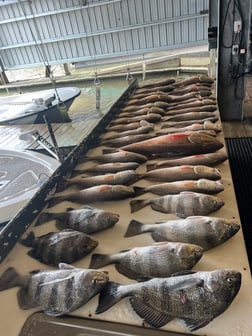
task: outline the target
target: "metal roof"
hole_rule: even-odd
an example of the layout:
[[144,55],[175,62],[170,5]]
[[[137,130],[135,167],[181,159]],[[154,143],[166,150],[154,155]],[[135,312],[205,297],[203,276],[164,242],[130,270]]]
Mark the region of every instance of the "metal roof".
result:
[[2,5],[0,9],[0,55],[4,69],[11,69],[48,64],[68,63],[137,54],[143,54],[147,52],[207,43],[208,15],[208,1],[204,0],[62,0],[0,1]]

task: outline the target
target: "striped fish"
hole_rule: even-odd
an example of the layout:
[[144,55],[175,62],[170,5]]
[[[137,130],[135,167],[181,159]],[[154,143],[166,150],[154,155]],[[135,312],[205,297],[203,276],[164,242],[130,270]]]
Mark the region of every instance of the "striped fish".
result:
[[224,204],[224,202],[215,196],[199,193],[186,191],[175,195],[170,195],[162,196],[150,199],[139,200],[132,200],[130,203],[132,213],[137,211],[148,205],[150,205],[152,209],[164,213],[172,213],[179,217],[184,218],[190,216],[202,215],[207,215],[221,208]]
[[58,270],[47,270],[31,273],[28,275],[21,275],[12,267],[8,268],[0,277],[0,291],[2,291],[14,287],[21,287],[18,293],[18,302],[21,309],[27,309],[38,308],[43,310],[45,314],[52,316],[59,316],[73,311],[85,304],[92,298],[101,291],[108,281],[108,274],[109,273],[97,270],[74,268],[73,266],[65,264],[60,264]]
[[21,239],[20,243],[24,245],[33,248],[27,253],[32,257],[47,265],[56,266],[60,263],[72,263],[80,259],[88,254],[98,246],[98,242],[90,236],[79,231],[68,229],[66,229],[59,232],[50,232],[46,234],[36,238],[35,237],[32,231],[25,239]]

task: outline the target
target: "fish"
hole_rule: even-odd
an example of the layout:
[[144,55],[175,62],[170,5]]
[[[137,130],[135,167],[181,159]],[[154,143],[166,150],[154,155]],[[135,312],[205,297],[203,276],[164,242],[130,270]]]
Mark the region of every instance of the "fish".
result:
[[78,209],[68,208],[67,211],[56,213],[44,212],[40,213],[36,221],[35,226],[37,226],[52,220],[56,220],[56,227],[60,230],[66,229],[70,229],[82,232],[86,234],[92,234],[114,226],[118,222],[120,218],[120,214],[100,209],[90,206],[86,205]]
[[101,175],[92,176],[88,176],[84,174],[80,174],[66,180],[65,183],[66,186],[73,185],[77,185],[82,188],[86,188],[94,186],[103,184],[118,185],[118,184],[127,185],[131,184],[135,182],[139,179],[139,174],[137,174],[135,170],[123,170],[125,171],[120,171],[116,173],[108,173]]
[[135,134],[126,136],[123,137],[119,137],[108,140],[102,140],[100,143],[100,145],[111,147],[116,147],[116,148],[124,146],[132,143],[141,141],[149,139],[153,137],[153,135],[147,134]]
[[209,117],[216,116],[214,113],[215,112],[189,112],[187,113],[172,115],[167,117],[163,117],[163,121],[177,121],[175,122],[184,121],[188,121],[192,120],[205,119]]
[[197,83],[206,83],[213,84],[214,82],[213,78],[210,77],[210,76],[203,74],[199,74],[201,75],[194,76],[188,77],[190,78],[183,79],[172,84],[173,85],[175,89],[179,87],[186,86],[184,85],[189,85]]
[[160,114],[154,113],[148,113],[138,116],[134,116],[122,118],[118,118],[114,120],[111,124],[111,125],[126,124],[130,123],[139,122],[142,120],[145,120],[151,123],[160,121],[162,117]]
[[96,314],[103,313],[125,297],[130,297],[129,301],[134,311],[146,322],[151,326],[155,328],[159,328],[165,325],[174,319],[182,319],[189,330],[194,331],[205,326],[215,318],[223,313],[231,304],[240,290],[242,278],[241,273],[235,270],[229,269],[221,269],[217,270],[196,272],[189,274],[164,278],[154,278],[149,281],[124,285],[110,281],[107,284],[99,294],[99,301],[96,310]]
[[51,205],[61,201],[65,201],[81,203],[81,204],[86,203],[106,201],[115,201],[125,199],[134,196],[134,189],[128,186],[120,185],[110,185],[104,184],[102,185],[96,186],[66,193],[64,192],[60,192],[56,193],[50,197],[50,201],[49,205]]
[[207,86],[201,85],[192,84],[178,89],[173,88],[175,89],[172,91],[172,95],[179,95],[191,92],[206,90],[211,90],[211,88]]
[[76,268],[70,265],[60,263],[58,269],[50,270],[34,271],[27,275],[20,275],[13,267],[9,267],[0,277],[0,291],[15,287],[20,287],[20,288],[17,294],[19,305],[21,309],[28,309],[37,308],[43,311],[46,315],[53,316],[60,316],[74,311],[84,305],[100,292],[102,288],[106,285],[109,279],[108,272],[97,270]]
[[185,114],[191,112],[213,112],[217,110],[217,106],[215,105],[203,105],[205,106],[194,107],[190,107],[179,109],[173,109],[166,111],[165,116],[170,116],[174,115]]
[[216,101],[215,99],[210,99],[208,96],[207,98],[194,100],[195,101],[181,103],[179,104],[174,105],[176,106],[171,106],[171,105],[166,108],[167,113],[168,112],[171,110],[179,110],[183,108],[184,109],[196,107],[202,107],[208,105],[213,105],[217,106]]
[[[147,108],[158,107],[164,109],[168,108],[170,105],[169,103],[160,101],[154,101],[154,102],[141,105],[142,110],[143,108]],[[139,106],[137,105],[128,105],[130,106],[126,106],[121,109],[122,112],[133,112],[139,110]]]
[[148,83],[140,85],[139,84],[137,89],[140,90],[138,89],[154,88],[157,86],[166,85],[173,85],[175,83],[175,79],[167,78],[169,79],[164,79],[164,80],[152,83]]
[[48,232],[47,234],[37,237],[36,238],[32,230],[25,239],[19,239],[21,244],[28,247],[32,247],[32,249],[28,251],[28,255],[37,260],[45,264],[52,266],[56,266],[60,263],[66,263],[70,264],[79,260],[90,253],[92,251],[98,246],[98,241],[92,237],[84,233],[70,229],[65,229],[59,232]]
[[117,125],[110,124],[106,129],[106,130],[111,131],[123,132],[124,131],[135,129],[142,126],[148,126],[152,125],[152,127],[154,127],[153,124],[146,120],[141,120],[137,122],[130,122],[126,124],[115,124]]
[[141,126],[135,129],[122,132],[117,132],[113,134],[106,135],[103,137],[102,138],[103,141],[105,141],[118,138],[122,138],[128,136],[136,135],[141,134],[147,134],[154,130],[152,126]]
[[191,128],[193,127],[188,127],[188,129],[177,129],[177,131],[174,130],[174,132],[170,132],[166,130],[160,131],[155,134],[157,136],[165,135],[173,133],[182,132],[193,131],[198,133],[207,135],[215,137],[217,136],[216,132],[213,130],[199,129],[199,130]]
[[141,93],[145,93],[145,94],[154,92],[159,91],[161,90],[166,92],[170,92],[174,90],[174,87],[171,85],[158,85],[154,87],[138,88],[135,90],[135,94]]
[[217,116],[213,114],[214,116],[206,118],[190,120],[178,121],[170,121],[162,124],[161,129],[163,128],[174,127],[179,128],[183,127],[186,127],[192,124],[199,123],[197,124],[202,123],[202,124],[206,122],[206,121],[210,121],[214,123],[220,120],[219,119]]
[[104,163],[123,162],[132,162],[143,163],[147,161],[147,157],[143,155],[131,152],[123,151],[124,150],[119,150],[115,152],[109,153],[106,152],[106,149],[103,149],[103,154],[99,155],[93,155],[87,156],[87,160],[90,161],[90,160],[99,162]]
[[179,158],[172,159],[168,159],[163,161],[155,162],[146,165],[147,172],[148,171],[153,170],[153,169],[178,166],[185,165],[199,165],[214,166],[218,164],[222,163],[226,161],[228,157],[226,152],[224,148],[220,150],[212,153],[208,153],[193,155],[188,156]]
[[184,155],[200,154],[204,153],[213,152],[224,147],[223,143],[214,137],[207,135],[198,133],[191,131],[193,132],[187,132],[177,133],[159,136],[143,141],[131,144],[121,147],[122,150],[130,151],[138,153],[144,155],[149,156],[156,155],[162,153],[170,153]]
[[178,217],[184,218],[189,216],[202,215],[207,215],[218,210],[224,205],[224,201],[215,196],[206,194],[187,191],[185,191],[175,195],[170,195],[160,196],[155,198],[140,200],[142,199],[134,200],[130,200],[131,213],[135,212],[145,207],[146,206],[150,205],[153,210],[158,211],[164,213],[169,213],[174,214]]
[[173,242],[180,242],[199,245],[205,250],[208,250],[224,243],[236,234],[240,229],[240,224],[234,220],[225,218],[205,216],[190,216],[184,219],[172,220],[165,221],[167,222],[148,224],[144,224],[135,220],[131,220],[124,237],[130,237],[145,233],[150,232],[153,239],[158,242],[162,242],[166,241]]
[[149,104],[153,106],[145,107],[141,106],[141,108],[135,109],[134,111],[124,111],[120,112],[119,116],[121,117],[125,117],[130,118],[133,116],[142,115],[150,113],[158,114],[163,115],[165,114],[165,112],[164,108],[158,107],[159,106],[154,106],[154,103],[151,103]]
[[162,183],[152,185],[145,187],[134,186],[135,196],[136,197],[148,192],[151,193],[156,194],[161,196],[169,194],[178,194],[183,191],[190,191],[209,194],[216,194],[224,190],[224,185],[219,181],[214,181],[207,179],[199,179],[197,180],[186,180]]
[[156,243],[146,246],[129,248],[130,249],[113,254],[92,254],[89,268],[97,269],[114,263],[117,271],[122,274],[131,279],[139,281],[145,281],[152,278],[159,277],[168,277],[177,272],[190,269],[200,260],[203,254],[203,248],[194,244],[186,244],[178,242],[159,242],[161,243]]
[[219,169],[213,167],[209,167],[204,165],[183,165],[179,166],[155,169],[142,174],[140,178],[151,180],[153,181],[168,182],[186,180],[190,179],[191,180],[197,180],[203,178],[214,180],[219,180],[221,177],[221,173]]
[[81,163],[75,166],[74,171],[85,173],[94,174],[116,173],[120,171],[130,170],[134,170],[138,168],[139,164],[138,162],[131,162],[127,161],[129,162],[115,162],[107,163],[91,166],[92,167],[87,167],[85,163],[83,164]]
[[162,125],[165,127],[161,127],[161,128],[166,130],[167,134],[171,133],[175,133],[189,131],[207,130],[211,130],[215,132],[216,133],[218,133],[222,131],[222,128],[220,124],[218,123],[214,123],[210,121],[206,121],[200,124],[198,123],[193,123],[190,125],[183,127],[178,128],[172,127],[166,127],[166,125]]

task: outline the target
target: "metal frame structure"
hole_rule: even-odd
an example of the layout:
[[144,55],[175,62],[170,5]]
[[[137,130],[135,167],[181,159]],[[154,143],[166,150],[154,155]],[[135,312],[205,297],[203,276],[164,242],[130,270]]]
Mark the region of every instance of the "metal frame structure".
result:
[[42,65],[79,62],[84,61],[93,61],[100,59],[133,55],[156,51],[207,44],[208,16],[209,0],[63,0],[28,0],[11,1],[3,1],[0,7],[0,62],[3,70],[17,69]]

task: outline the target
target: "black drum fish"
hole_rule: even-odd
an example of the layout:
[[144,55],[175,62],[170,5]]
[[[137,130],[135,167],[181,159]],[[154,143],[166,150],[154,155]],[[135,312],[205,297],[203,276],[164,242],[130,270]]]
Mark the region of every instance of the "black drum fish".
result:
[[27,275],[21,275],[12,267],[8,268],[0,277],[0,291],[15,287],[21,287],[18,292],[18,302],[21,309],[28,309],[37,308],[43,310],[45,314],[52,316],[60,316],[76,310],[85,304],[98,294],[108,281],[108,273],[104,271],[87,269],[75,268],[73,266],[65,264],[60,264],[58,270],[51,270],[35,271]]
[[208,272],[199,272],[166,278],[155,278],[145,282],[124,285],[113,282],[108,282],[107,286],[100,292],[99,299],[99,303],[95,313],[99,314],[110,308],[122,299],[126,297],[130,297],[129,301],[134,311],[146,322],[153,327],[159,328],[165,325],[174,319],[178,318],[183,320],[191,332],[205,326],[222,313],[230,306],[240,289],[242,276],[240,272],[230,269],[221,269]]
[[32,247],[32,249],[28,251],[28,255],[34,258],[47,265],[56,266],[60,263],[68,263],[70,264],[82,258],[88,254],[95,249],[98,245],[98,241],[92,237],[79,231],[77,231],[70,229],[66,229],[59,232],[50,232],[46,234],[36,238],[32,230],[29,235],[24,239],[20,239],[20,243],[25,246]]

